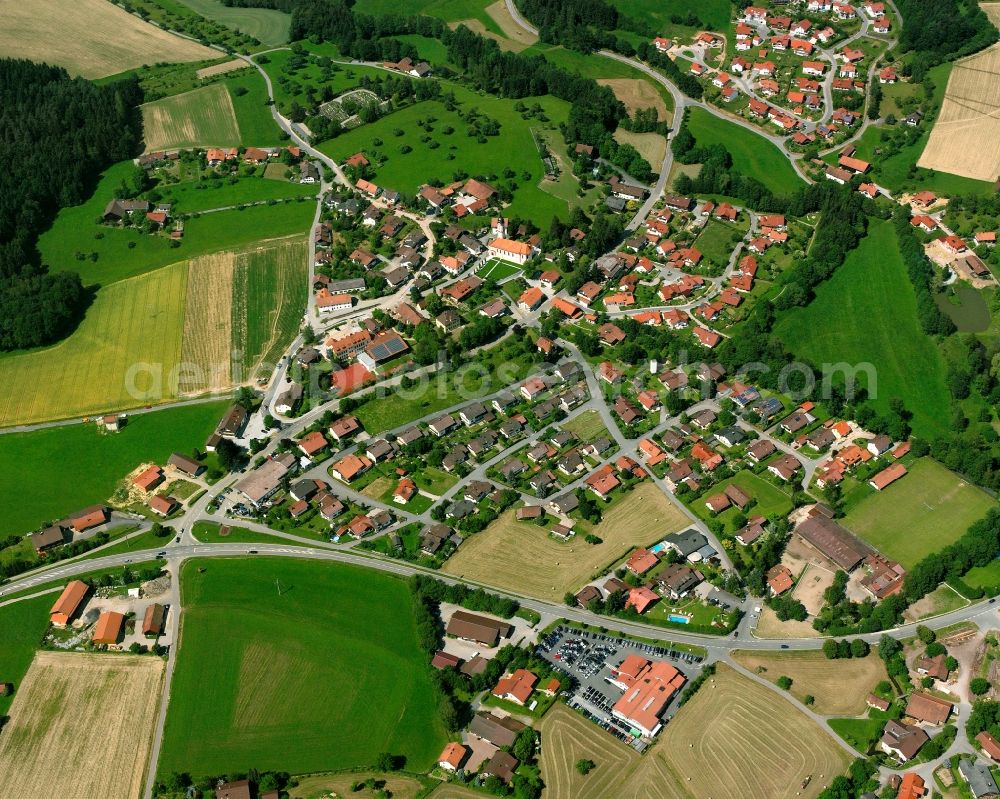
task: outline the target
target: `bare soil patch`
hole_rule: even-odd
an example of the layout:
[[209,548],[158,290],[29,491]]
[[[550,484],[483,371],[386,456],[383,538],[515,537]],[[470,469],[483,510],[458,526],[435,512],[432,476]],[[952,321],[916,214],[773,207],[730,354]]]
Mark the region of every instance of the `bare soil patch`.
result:
[[49,799],[54,796],[76,797],[93,796],[134,799],[140,795],[158,707],[165,662],[151,656],[109,655],[38,652],[9,710],[11,720],[0,735],[0,796],[22,799]]

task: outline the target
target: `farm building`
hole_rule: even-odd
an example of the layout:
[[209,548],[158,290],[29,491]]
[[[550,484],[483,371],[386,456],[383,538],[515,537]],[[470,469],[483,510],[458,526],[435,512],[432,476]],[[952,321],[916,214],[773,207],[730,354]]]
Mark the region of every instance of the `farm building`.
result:
[[50,623],[56,627],[65,627],[80,609],[90,590],[90,586],[80,580],[74,580],[67,584],[50,611]]
[[499,639],[509,637],[513,629],[511,624],[464,611],[458,609],[451,617],[446,628],[446,634],[477,643],[481,645],[491,647],[496,646]]
[[142,626],[142,633],[145,638],[155,638],[163,633],[166,614],[166,608],[161,604],[155,603],[147,606],[144,616]]
[[101,613],[94,628],[92,639],[94,644],[112,646],[117,646],[122,637],[126,617],[122,613],[111,611],[106,611]]

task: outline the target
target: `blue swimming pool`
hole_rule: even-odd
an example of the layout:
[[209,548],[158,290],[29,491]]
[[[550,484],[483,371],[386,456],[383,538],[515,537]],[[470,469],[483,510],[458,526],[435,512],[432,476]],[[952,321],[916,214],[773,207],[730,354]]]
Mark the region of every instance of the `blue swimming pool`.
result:
[[686,624],[690,622],[690,618],[685,616],[677,615],[668,615],[668,619],[672,622]]

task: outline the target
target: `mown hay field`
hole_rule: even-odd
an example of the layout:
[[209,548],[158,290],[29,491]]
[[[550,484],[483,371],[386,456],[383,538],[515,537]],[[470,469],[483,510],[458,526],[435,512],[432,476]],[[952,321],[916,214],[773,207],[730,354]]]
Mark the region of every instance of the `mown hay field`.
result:
[[237,58],[232,60],[227,61],[200,69],[196,71],[197,78],[201,79],[231,72],[243,69],[248,69],[252,66],[248,62],[242,59]]
[[140,796],[158,708],[165,661],[151,656],[107,655],[41,652],[36,655],[11,708],[9,721],[0,737],[0,796],[28,799],[48,799],[53,796],[96,796],[134,799]]
[[871,692],[877,683],[887,677],[883,662],[874,652],[863,658],[828,660],[821,651],[789,652],[739,651],[732,654],[740,665],[774,683],[783,675],[793,679],[791,694],[801,700],[808,694],[815,698],[814,710],[819,713],[833,715],[859,714],[865,712],[865,696]]
[[232,100],[225,84],[217,83],[180,94],[163,98],[141,106],[147,152],[179,148],[236,146],[240,144],[240,132]]
[[[641,759],[603,730],[567,709],[553,708],[542,722],[542,776],[547,786],[548,799],[602,799],[611,795],[619,799],[700,799],[731,795],[733,786],[740,785],[740,795],[749,799],[812,799],[845,770],[852,757],[821,728],[777,694],[721,664],[716,673],[675,716],[655,744]],[[595,767],[585,778],[577,774],[574,763],[581,758],[593,759]],[[803,789],[802,782],[809,776],[809,785]]]
[[654,171],[659,171],[666,154],[666,138],[656,133],[636,133],[619,128],[613,135],[616,141],[622,144],[630,144],[649,162]]
[[927,144],[917,164],[922,167],[984,181],[995,181],[1000,173],[1000,44],[956,62],[951,72],[940,113],[933,127]]
[[599,79],[597,83],[610,87],[617,98],[623,103],[630,114],[634,114],[635,111],[652,107],[657,109],[659,119],[664,120],[669,119],[668,111],[664,99],[649,81],[641,79],[622,78],[614,79]]
[[599,571],[609,566],[637,546],[651,544],[668,534],[684,527],[687,521],[683,513],[651,482],[639,486],[605,513],[600,523],[594,527],[593,534],[601,538],[602,544],[586,544],[581,533],[566,543],[548,535],[548,528],[516,521],[514,509],[505,513],[485,530],[470,537],[444,565],[442,571],[489,585],[548,600],[561,600],[567,591],[576,591]]
[[188,560],[182,568],[182,630],[158,770],[162,774],[178,770],[200,776],[259,768],[300,773],[371,767],[380,751],[405,756],[407,771],[420,772],[431,767],[446,740],[425,655],[419,648],[410,592],[404,581],[368,570],[337,564],[264,557],[257,559]]
[[0,52],[4,57],[29,59],[64,67],[71,75],[89,78],[99,78],[156,62],[187,62],[218,58],[218,52],[192,41],[176,36],[142,20],[105,0],[79,0],[69,3],[58,0],[33,0],[27,3],[16,0],[0,0]]

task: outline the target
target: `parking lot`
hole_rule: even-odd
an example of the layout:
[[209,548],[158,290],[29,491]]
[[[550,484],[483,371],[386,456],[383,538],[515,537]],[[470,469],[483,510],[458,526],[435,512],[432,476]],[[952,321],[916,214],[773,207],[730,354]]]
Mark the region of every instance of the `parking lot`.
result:
[[[539,641],[535,651],[557,669],[574,679],[568,703],[583,710],[585,715],[610,733],[639,751],[645,748],[646,742],[631,733],[628,725],[612,716],[612,707],[622,695],[621,690],[610,682],[611,669],[618,666],[628,655],[636,654],[651,660],[663,660],[675,665],[690,681],[703,661],[702,657],[660,646],[646,644],[619,636],[586,631],[560,625]],[[676,712],[679,694],[664,713],[664,722]]]

